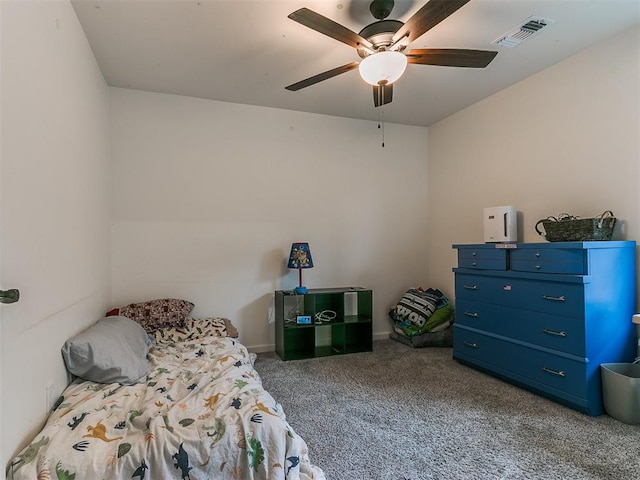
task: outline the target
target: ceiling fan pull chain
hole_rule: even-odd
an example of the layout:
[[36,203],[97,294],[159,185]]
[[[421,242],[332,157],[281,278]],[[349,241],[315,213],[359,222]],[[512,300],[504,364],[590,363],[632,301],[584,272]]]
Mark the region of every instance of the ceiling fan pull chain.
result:
[[381,129],[382,139],[382,145],[383,149],[385,147],[384,136],[384,112],[382,108],[380,108],[378,112],[379,114],[378,129]]

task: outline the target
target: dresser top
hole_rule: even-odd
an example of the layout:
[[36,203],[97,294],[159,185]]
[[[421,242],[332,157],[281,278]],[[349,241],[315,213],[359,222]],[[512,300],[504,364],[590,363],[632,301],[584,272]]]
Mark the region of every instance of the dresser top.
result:
[[637,242],[633,241],[589,241],[585,242],[552,242],[530,243],[493,243],[471,244],[454,244],[451,248],[458,249],[464,248],[483,249],[547,249],[551,248],[574,249],[596,249],[619,248],[635,248]]

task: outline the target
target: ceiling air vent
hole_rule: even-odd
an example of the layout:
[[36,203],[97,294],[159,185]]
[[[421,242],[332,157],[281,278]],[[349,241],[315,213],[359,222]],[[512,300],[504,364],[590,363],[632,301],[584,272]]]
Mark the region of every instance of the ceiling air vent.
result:
[[490,43],[506,47],[513,48],[537,33],[545,27],[554,23],[555,23],[555,20],[532,16],[525,20],[522,24]]

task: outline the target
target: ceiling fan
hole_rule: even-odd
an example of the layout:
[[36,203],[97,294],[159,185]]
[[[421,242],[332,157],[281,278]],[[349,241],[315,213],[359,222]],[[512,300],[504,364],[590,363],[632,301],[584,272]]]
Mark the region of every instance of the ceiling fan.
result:
[[374,106],[378,107],[391,102],[393,94],[393,83],[404,73],[407,63],[416,64],[458,67],[485,68],[498,53],[493,51],[462,49],[414,49],[404,53],[407,46],[471,0],[430,0],[424,5],[405,23],[398,20],[387,19],[394,6],[394,0],[374,0],[370,5],[370,10],[376,21],[366,26],[357,33],[307,8],[302,8],[290,14],[288,18],[316,31],[355,48],[362,61],[355,61],[313,76],[285,87],[288,91],[296,91],[352,70],[358,67],[361,75],[365,81],[373,86]]

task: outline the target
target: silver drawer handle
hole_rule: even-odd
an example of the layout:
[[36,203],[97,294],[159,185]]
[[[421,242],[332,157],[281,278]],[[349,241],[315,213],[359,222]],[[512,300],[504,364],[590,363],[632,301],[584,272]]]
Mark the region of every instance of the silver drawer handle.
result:
[[542,330],[544,333],[557,336],[566,337],[566,332],[562,331],[558,331],[550,330],[545,327]]
[[563,302],[566,301],[565,296],[561,296],[555,297],[544,294],[543,293],[542,298],[546,300],[557,301]]
[[469,317],[478,318],[479,316],[479,314],[475,312],[471,312],[465,311],[463,313],[464,315]]
[[477,344],[475,343],[470,343],[466,341],[463,341],[464,345],[474,348],[478,348]]
[[544,371],[558,376],[565,377],[565,372],[563,371],[559,371],[548,368],[545,366],[543,366],[542,369]]
[[463,285],[464,290],[465,289],[474,290],[478,290],[478,286],[476,285]]

